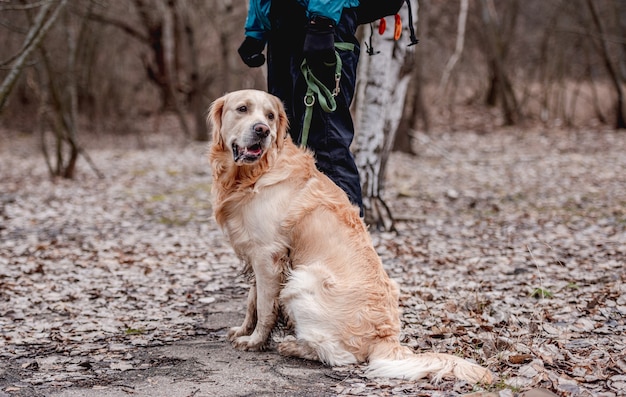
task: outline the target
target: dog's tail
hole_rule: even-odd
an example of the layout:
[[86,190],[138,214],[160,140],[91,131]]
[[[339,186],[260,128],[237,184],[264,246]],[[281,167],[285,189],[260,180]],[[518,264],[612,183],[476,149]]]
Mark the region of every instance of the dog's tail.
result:
[[431,375],[434,382],[440,381],[444,376],[451,375],[471,383],[492,383],[493,379],[491,372],[485,368],[459,357],[448,354],[434,353],[415,354],[409,348],[402,346],[396,342],[384,342],[377,345],[370,355],[366,376],[372,378],[377,377],[398,378],[410,380],[415,380]]

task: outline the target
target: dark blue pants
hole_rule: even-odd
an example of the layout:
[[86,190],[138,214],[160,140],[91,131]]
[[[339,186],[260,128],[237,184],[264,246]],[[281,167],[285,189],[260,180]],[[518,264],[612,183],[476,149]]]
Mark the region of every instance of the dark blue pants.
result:
[[[315,154],[317,168],[325,174],[346,192],[351,202],[363,209],[361,189],[358,170],[349,148],[354,136],[354,127],[349,108],[355,92],[356,72],[360,49],[355,34],[357,26],[355,9],[345,9],[335,31],[335,42],[354,43],[354,51],[338,51],[343,63],[339,94],[336,98],[337,108],[335,112],[326,113],[316,104],[314,108],[307,145]],[[300,69],[303,58],[302,51],[307,21],[304,8],[298,4],[296,0],[273,0],[271,14],[273,28],[269,36],[267,52],[268,76],[268,91],[283,100],[290,123],[290,135],[296,144],[300,144],[305,109],[304,98],[307,88],[306,83]]]

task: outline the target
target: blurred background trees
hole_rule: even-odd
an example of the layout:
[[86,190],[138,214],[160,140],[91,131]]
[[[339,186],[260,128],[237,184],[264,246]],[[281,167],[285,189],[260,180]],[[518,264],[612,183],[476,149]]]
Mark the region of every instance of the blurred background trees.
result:
[[[208,139],[203,114],[211,101],[225,92],[242,88],[265,88],[263,70],[249,69],[238,58],[236,49],[243,38],[246,0],[15,0],[0,2],[0,41],[1,123],[4,128],[40,135],[48,143],[51,172],[71,177],[73,162],[82,152],[76,136],[106,132],[131,134],[162,113],[175,115],[182,133],[192,139]],[[625,128],[626,34],[626,2],[618,0],[470,0],[448,1],[420,0],[418,32],[420,42],[411,53],[408,94],[397,136],[410,151],[414,131],[425,131],[491,128],[502,125],[542,125],[552,127]],[[38,24],[47,29],[35,35]],[[408,45],[408,36],[400,39]],[[57,158],[63,150],[69,154]]]

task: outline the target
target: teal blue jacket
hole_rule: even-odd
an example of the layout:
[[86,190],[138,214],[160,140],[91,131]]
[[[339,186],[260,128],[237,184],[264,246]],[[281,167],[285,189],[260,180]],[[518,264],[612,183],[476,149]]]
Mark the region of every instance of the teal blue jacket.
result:
[[[249,7],[245,27],[245,35],[266,42],[265,33],[271,29],[269,16],[271,0],[249,0]],[[344,8],[349,8],[359,6],[359,0],[294,0],[301,4],[306,10],[308,19],[314,16],[320,16],[328,18],[332,20],[337,24]]]

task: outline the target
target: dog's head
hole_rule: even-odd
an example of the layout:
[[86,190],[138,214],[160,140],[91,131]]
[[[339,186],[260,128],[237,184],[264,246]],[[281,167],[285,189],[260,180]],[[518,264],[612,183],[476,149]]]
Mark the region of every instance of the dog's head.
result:
[[232,153],[233,162],[237,165],[252,165],[264,158],[273,146],[280,149],[284,143],[288,122],[282,103],[278,98],[265,92],[256,90],[242,90],[227,94],[214,101],[209,110],[209,120],[213,127],[212,140],[212,149],[219,152],[228,151]]

